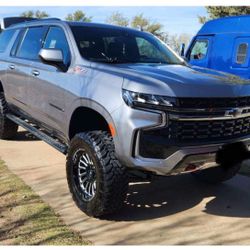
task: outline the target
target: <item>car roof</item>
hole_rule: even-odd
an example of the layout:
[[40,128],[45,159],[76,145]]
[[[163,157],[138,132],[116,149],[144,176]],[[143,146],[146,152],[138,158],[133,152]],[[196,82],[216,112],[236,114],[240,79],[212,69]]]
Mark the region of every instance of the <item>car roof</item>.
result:
[[211,34],[228,33],[250,33],[250,15],[243,15],[241,16],[234,16],[221,18],[209,21],[202,26],[202,27],[197,34],[198,35],[207,35]]
[[125,27],[123,27],[115,25],[99,23],[85,22],[77,22],[67,21],[63,21],[57,18],[44,18],[46,19],[41,19],[29,21],[21,22],[17,24],[10,26],[10,28],[30,27],[36,25],[34,26],[45,24],[51,25],[54,24],[66,24],[70,26],[76,27],[77,26],[85,27],[102,28],[106,28],[131,31],[137,31],[138,33],[138,30],[136,29]]
[[87,27],[104,28],[108,28],[124,30],[129,30],[138,31],[138,30],[131,28],[125,27],[114,25],[101,23],[85,22],[71,22],[67,21],[67,23],[71,26],[82,26]]
[[22,21],[18,23],[11,25],[10,28],[15,28],[26,27],[45,24],[49,23],[48,24],[56,23],[60,23],[64,22],[62,21],[58,18],[45,18],[43,19],[37,19],[29,21]]

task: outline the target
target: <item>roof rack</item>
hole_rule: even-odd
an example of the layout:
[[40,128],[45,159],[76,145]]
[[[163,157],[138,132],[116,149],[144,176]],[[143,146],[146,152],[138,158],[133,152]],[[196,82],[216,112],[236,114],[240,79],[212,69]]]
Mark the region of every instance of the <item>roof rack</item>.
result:
[[41,19],[37,19],[34,21],[48,21],[52,20],[53,22],[53,20],[57,21],[61,21],[61,19],[59,18],[43,18]]
[[[45,21],[43,22],[48,21],[61,21],[61,19],[57,18],[45,18],[37,19],[39,18],[34,18],[31,20],[27,20],[23,21],[26,23],[41,22]],[[24,22],[19,22],[16,24],[20,24]]]

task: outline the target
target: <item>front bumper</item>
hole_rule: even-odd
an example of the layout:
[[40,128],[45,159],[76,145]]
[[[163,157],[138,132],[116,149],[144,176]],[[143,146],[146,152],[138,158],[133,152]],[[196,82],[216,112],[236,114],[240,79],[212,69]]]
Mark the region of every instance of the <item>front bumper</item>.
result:
[[[234,146],[235,150],[234,154],[236,154],[239,159],[243,160],[247,158],[250,141],[250,137],[246,138],[236,139],[232,141],[218,144],[207,145],[203,145],[188,147],[181,148],[175,152],[165,159],[156,159],[144,158],[138,155],[137,154],[134,160],[134,164],[138,167],[136,168],[139,169],[152,172],[159,175],[168,175],[184,173],[191,172],[204,169],[219,166],[221,159],[218,159],[218,152],[223,152],[224,148],[228,146]],[[226,156],[226,152],[223,157],[234,157],[234,155],[227,155]],[[230,159],[227,160],[230,162]]]
[[[117,136],[114,138],[116,153],[121,163],[131,168],[139,170],[148,171],[158,175],[168,175],[177,174],[200,170],[207,168],[219,166],[220,162],[218,159],[218,152],[221,152],[225,146],[235,144],[236,146],[232,148],[235,149],[237,155],[240,155],[242,161],[247,154],[250,143],[250,135],[238,138],[232,138],[215,143],[210,141],[206,143],[202,141],[196,145],[172,144],[167,145],[167,151],[164,157],[149,157],[151,156],[144,157],[140,150],[142,144],[148,142],[140,142],[140,133],[142,131],[160,128],[166,126],[166,121],[162,113],[131,109],[125,105],[124,105],[117,110],[112,114],[113,118],[116,123]],[[242,145],[241,151],[237,151],[239,145]],[[169,141],[166,137],[165,143],[169,143]],[[228,157],[225,153],[224,158]],[[228,155],[232,155],[230,152]]]

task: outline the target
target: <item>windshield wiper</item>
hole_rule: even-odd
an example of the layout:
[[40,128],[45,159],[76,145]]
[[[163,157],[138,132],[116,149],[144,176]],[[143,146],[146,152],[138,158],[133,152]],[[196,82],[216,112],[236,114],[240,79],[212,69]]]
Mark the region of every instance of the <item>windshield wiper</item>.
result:
[[106,63],[118,63],[116,64],[123,63],[127,63],[129,62],[125,60],[121,60],[116,57],[114,58],[108,57],[108,59]]
[[114,62],[114,58],[109,57],[104,53],[100,51],[100,53],[107,61],[108,62],[113,63]]
[[119,60],[117,58],[113,58],[108,56],[102,51],[96,48],[95,48],[97,52],[107,60],[107,63],[115,63]]

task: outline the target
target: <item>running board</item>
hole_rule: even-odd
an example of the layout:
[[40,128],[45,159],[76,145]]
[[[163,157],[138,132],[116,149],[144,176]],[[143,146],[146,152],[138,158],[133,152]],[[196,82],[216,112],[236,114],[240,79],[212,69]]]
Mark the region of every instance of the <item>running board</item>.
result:
[[25,129],[36,137],[42,140],[53,147],[59,151],[64,154],[67,154],[68,147],[64,144],[51,137],[40,130],[36,128],[24,120],[16,116],[11,114],[7,114],[6,117],[15,123],[19,125]]

